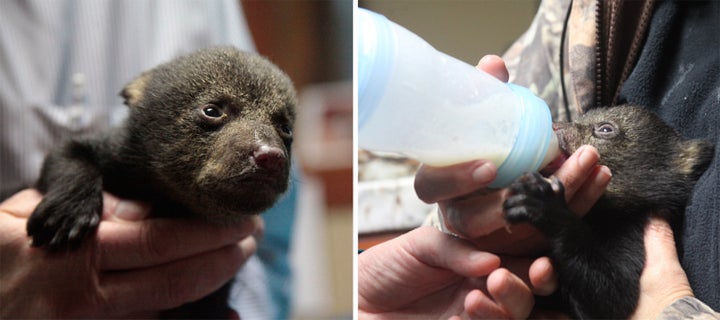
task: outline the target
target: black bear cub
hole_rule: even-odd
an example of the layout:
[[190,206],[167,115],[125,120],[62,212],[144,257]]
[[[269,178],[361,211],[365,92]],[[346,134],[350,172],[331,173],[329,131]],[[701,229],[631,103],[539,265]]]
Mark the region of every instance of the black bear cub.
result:
[[[264,58],[229,47],[221,47],[202,50],[158,66],[140,75],[120,92],[129,108],[129,117],[123,126],[95,137],[73,139],[53,150],[45,160],[36,186],[45,196],[29,219],[26,229],[34,246],[44,246],[53,251],[77,248],[85,239],[93,234],[101,218],[103,189],[124,198],[148,201],[153,204],[153,214],[160,216],[199,216],[213,223],[231,225],[269,208],[288,187],[292,137],[296,101],[295,92],[288,76]],[[216,315],[199,311],[196,316],[208,318],[227,315],[223,309],[211,309],[221,313]]]
[[693,187],[712,159],[713,147],[710,143],[698,140],[686,140],[653,113],[641,107],[624,105],[615,107],[592,110],[573,123],[559,123],[554,126],[562,152],[567,156],[586,143],[596,147],[600,155],[599,163],[610,167],[613,177],[604,194],[585,217],[581,218],[567,208],[562,184],[553,176],[549,182],[537,173],[522,176],[510,186],[510,196],[504,204],[506,220],[512,224],[529,222],[551,240],[550,255],[560,279],[560,291],[568,301],[577,318],[628,318],[635,309],[639,296],[639,280],[644,264],[645,251],[643,240],[644,227],[651,214],[661,215],[677,227]]

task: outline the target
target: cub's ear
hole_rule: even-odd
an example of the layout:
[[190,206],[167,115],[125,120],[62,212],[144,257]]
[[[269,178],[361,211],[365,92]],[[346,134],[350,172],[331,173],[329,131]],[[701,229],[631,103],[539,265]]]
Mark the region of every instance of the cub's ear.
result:
[[692,177],[697,178],[702,174],[709,165],[713,157],[714,151],[714,146],[710,142],[702,140],[693,139],[684,141],[680,144],[679,151],[675,159],[675,163],[680,171],[681,172]]
[[133,107],[137,105],[141,101],[142,101],[146,86],[150,79],[152,75],[152,71],[143,72],[143,73],[131,82],[124,87],[120,94],[124,99],[124,103],[129,107]]

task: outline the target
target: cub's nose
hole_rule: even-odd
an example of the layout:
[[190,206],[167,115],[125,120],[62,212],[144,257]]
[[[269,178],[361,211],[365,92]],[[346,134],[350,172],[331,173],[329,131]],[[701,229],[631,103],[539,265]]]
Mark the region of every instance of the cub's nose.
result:
[[263,146],[258,147],[253,154],[253,158],[255,162],[259,167],[264,169],[273,174],[283,170],[287,164],[286,158],[285,154],[283,150],[279,148],[266,145],[261,145]]

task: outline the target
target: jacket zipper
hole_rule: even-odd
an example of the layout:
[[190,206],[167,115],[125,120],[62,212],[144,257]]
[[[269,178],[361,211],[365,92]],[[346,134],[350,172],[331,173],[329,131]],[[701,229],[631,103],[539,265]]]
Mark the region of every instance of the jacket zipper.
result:
[[595,17],[596,24],[595,25],[596,29],[595,58],[595,78],[594,107],[597,108],[602,106],[602,100],[604,88],[603,78],[605,66],[605,53],[602,45],[604,20],[603,19],[603,0],[596,0]]
[[[626,2],[622,0],[596,0],[595,15],[596,22],[595,65],[595,82],[594,107],[603,107],[617,104],[620,89],[634,67],[641,50],[652,15],[654,0],[643,0],[641,8],[634,7],[638,2]],[[632,38],[623,37],[625,32],[632,32]],[[636,25],[626,25],[636,19]],[[624,59],[623,63],[618,63],[617,59]],[[623,30],[623,26],[633,29]]]

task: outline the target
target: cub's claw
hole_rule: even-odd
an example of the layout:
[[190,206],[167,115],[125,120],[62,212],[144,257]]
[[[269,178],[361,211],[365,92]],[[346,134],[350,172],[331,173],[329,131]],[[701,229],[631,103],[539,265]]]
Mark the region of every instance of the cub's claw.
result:
[[102,196],[89,198],[82,201],[78,201],[48,194],[38,206],[30,217],[27,224],[27,234],[32,237],[32,246],[37,247],[46,246],[48,250],[53,251],[64,249],[77,249],[86,237],[96,230],[102,213]]
[[559,226],[569,210],[567,208],[564,197],[564,188],[561,182],[554,176],[549,181],[543,177],[538,173],[527,173],[522,176],[513,182],[509,188],[509,196],[504,203],[503,206],[506,221],[511,224],[528,223],[544,231],[554,229],[552,225]]

